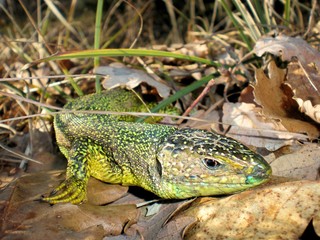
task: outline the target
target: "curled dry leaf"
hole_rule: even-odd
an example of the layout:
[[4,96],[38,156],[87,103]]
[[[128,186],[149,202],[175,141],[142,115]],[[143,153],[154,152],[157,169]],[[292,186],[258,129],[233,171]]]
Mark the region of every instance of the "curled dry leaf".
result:
[[294,139],[306,139],[305,135],[293,133],[288,133],[280,122],[272,118],[269,118],[263,115],[261,108],[253,104],[243,103],[225,103],[223,106],[223,123],[227,124],[225,128],[226,130],[228,126],[231,126],[227,134],[227,135],[236,139],[243,143],[251,146],[260,147],[264,147],[270,151],[274,151],[278,149],[283,146],[292,144],[294,141]]
[[311,62],[315,64],[318,69],[320,69],[320,53],[310,46],[307,42],[302,39],[298,37],[295,38],[282,35],[275,38],[269,37],[264,37],[258,40],[254,48],[254,51],[257,56],[261,56],[267,52],[271,53],[277,56],[281,56],[283,61],[291,61],[293,57],[297,58],[301,62],[303,66],[307,66]]
[[287,88],[283,83],[284,83],[285,74],[284,70],[277,68],[276,64],[273,61],[268,64],[268,70],[269,78],[264,74],[263,69],[256,69],[256,84],[254,87],[254,92],[255,100],[258,104],[262,106],[264,115],[270,118],[279,119],[284,127],[290,132],[308,133],[309,137],[314,138],[318,136],[319,134],[317,127],[313,124],[304,120],[304,115],[298,111],[298,107],[296,103],[292,98],[292,94],[291,90]]
[[315,121],[319,123],[320,123],[320,105],[313,106],[310,100],[304,101],[302,99],[298,98],[296,98],[297,103],[298,102],[300,109],[300,111],[304,113],[310,117]]
[[186,210],[181,216],[195,216],[199,221],[196,223],[185,232],[184,239],[271,239],[298,239],[302,234],[311,220],[314,219],[313,224],[316,230],[319,229],[320,191],[320,181],[299,181],[274,184],[260,188],[243,192],[238,194],[223,198],[213,198],[201,203],[201,199],[194,203],[192,207]]
[[114,65],[97,67],[94,71],[95,74],[104,75],[106,79],[102,82],[105,89],[115,88],[120,86],[124,86],[130,89],[132,89],[136,87],[143,82],[147,83],[147,84],[156,88],[160,96],[164,98],[168,97],[170,93],[170,88],[163,83],[157,81],[148,74],[141,70],[133,69],[127,67],[121,64],[112,64]]

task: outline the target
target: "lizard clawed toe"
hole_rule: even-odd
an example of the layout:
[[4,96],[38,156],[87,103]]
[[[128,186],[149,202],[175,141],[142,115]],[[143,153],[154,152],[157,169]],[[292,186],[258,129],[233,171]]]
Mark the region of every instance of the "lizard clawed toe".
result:
[[41,201],[43,202],[47,202],[51,204],[62,203],[70,202],[76,204],[78,204],[86,200],[86,184],[84,181],[73,178],[69,178],[58,186],[58,187],[51,192],[48,197],[46,197],[42,196]]

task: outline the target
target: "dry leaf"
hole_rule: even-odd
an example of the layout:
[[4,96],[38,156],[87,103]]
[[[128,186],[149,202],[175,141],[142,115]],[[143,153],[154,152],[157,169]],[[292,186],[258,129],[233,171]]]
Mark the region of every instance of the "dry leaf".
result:
[[297,63],[293,62],[288,65],[288,72],[286,78],[286,82],[293,90],[294,95],[293,97],[297,102],[299,106],[299,110],[320,124],[320,96],[319,92],[320,86],[320,76],[317,70],[308,66],[306,70]]
[[90,178],[88,183],[87,190],[87,194],[88,202],[93,205],[104,205],[113,202],[127,194],[128,188],[127,186],[123,186],[114,184],[108,184],[100,181],[94,178]]
[[294,98],[300,98],[305,101],[309,100],[315,105],[320,104],[320,96],[319,92],[320,86],[320,76],[318,70],[314,68],[310,67],[304,68],[297,62],[292,62],[288,64],[287,73],[285,81],[286,84],[290,85],[294,93]]
[[123,65],[117,64],[112,64],[114,65],[97,67],[94,71],[95,74],[104,75],[106,79],[103,82],[103,88],[108,89],[115,88],[120,86],[124,86],[130,89],[132,89],[144,82],[151,86],[155,87],[162,98],[167,98],[170,94],[170,88],[163,83],[157,81],[148,74],[141,70],[133,69],[127,67]]
[[258,40],[254,48],[254,51],[257,56],[261,56],[267,52],[271,53],[277,56],[281,56],[283,61],[291,61],[293,57],[297,57],[303,66],[307,66],[310,62],[315,64],[318,69],[320,69],[320,54],[317,50],[310,46],[307,42],[302,39],[298,37],[295,38],[282,35],[275,38],[269,37],[264,37]]
[[268,68],[269,78],[264,74],[263,69],[256,70],[256,79],[257,83],[254,87],[254,93],[256,102],[263,107],[263,112],[265,116],[273,118],[280,120],[282,125],[290,132],[306,133],[312,138],[317,137],[319,134],[317,127],[310,123],[302,120],[304,116],[298,111],[298,106],[295,106],[295,102],[293,101],[288,88],[283,85],[285,75],[284,71],[278,68],[273,61],[269,63]]
[[285,128],[279,122],[274,119],[264,116],[261,112],[261,108],[253,104],[243,103],[224,103],[223,108],[223,117],[222,122],[227,125],[223,128],[227,129],[228,126],[231,126],[227,134],[229,136],[236,139],[241,142],[248,145],[258,147],[262,147],[267,149],[270,151],[274,151],[278,149],[283,146],[292,144],[294,141],[294,139],[306,139],[305,135],[292,133],[287,132]]
[[316,181],[308,181],[300,181],[269,185],[262,188],[246,191],[238,194],[223,198],[213,198],[206,202],[200,199],[194,203],[194,207],[189,208],[182,216],[195,216],[199,221],[185,231],[184,239],[286,239],[290,240],[299,238],[302,234],[311,220],[315,218],[313,222],[315,229],[319,228],[319,223],[318,219],[320,207],[320,182]]
[[316,180],[319,174],[320,164],[320,148],[318,144],[305,144],[301,146],[300,145],[299,149],[289,154],[282,155],[271,162],[271,166],[274,174],[275,175],[292,178],[301,179],[312,180]]
[[30,174],[22,177],[18,179],[15,186],[11,197],[0,221],[1,230],[4,234],[4,239],[58,239],[102,239],[103,236],[114,235],[120,235],[123,231],[124,227],[137,221],[140,212],[134,204],[95,206],[87,204],[78,205],[66,204],[58,204],[51,206],[47,203],[42,203],[33,200],[39,199],[40,194],[57,185],[64,178],[64,174],[56,171],[54,172],[46,172]]
[[313,106],[310,100],[304,101],[303,100],[299,98],[295,98],[295,99],[299,105],[300,110],[301,112],[306,114],[307,115],[315,121],[319,123],[320,123],[320,105]]
[[299,38],[295,38],[283,36],[279,36],[275,38],[266,37],[261,39],[257,42],[254,50],[258,56],[262,56],[265,52],[269,52],[275,55],[282,56],[282,59],[286,61],[293,61],[293,57],[299,61],[297,62],[290,62],[288,65],[288,70],[285,83],[289,85],[294,93],[293,97],[299,105],[299,110],[319,123],[320,119],[319,107],[320,101],[320,96],[319,92],[320,88],[320,75],[319,71],[320,67],[320,55],[319,51],[312,47],[305,41]]

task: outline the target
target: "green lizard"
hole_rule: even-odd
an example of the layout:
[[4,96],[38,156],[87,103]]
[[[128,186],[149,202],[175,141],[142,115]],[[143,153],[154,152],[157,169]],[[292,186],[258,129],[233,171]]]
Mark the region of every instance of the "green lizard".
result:
[[[80,203],[86,199],[86,189],[88,180],[90,176],[109,183],[139,186],[163,198],[172,199],[182,199],[191,197],[228,194],[241,191],[255,186],[267,181],[271,173],[271,168],[263,158],[235,140],[209,131],[188,128],[182,129],[165,125],[131,122],[135,117],[89,113],[78,112],[57,114],[54,121],[57,142],[61,151],[68,160],[67,175],[66,180],[49,196],[42,199],[52,204],[63,202]],[[116,89],[97,94],[87,95],[69,102],[65,106],[65,110],[97,110],[120,111],[146,111],[146,107],[136,95],[126,90]]]

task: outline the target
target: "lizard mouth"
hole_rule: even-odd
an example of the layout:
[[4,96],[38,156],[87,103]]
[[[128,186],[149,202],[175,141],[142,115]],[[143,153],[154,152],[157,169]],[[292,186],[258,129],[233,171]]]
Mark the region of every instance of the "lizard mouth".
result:
[[217,176],[216,177],[212,176],[211,177],[198,175],[190,175],[179,178],[173,179],[172,178],[168,179],[162,178],[162,181],[172,184],[197,187],[211,188],[216,187],[219,185],[228,185],[235,188],[239,187],[241,188],[245,187],[246,188],[256,186],[261,184],[269,179],[271,174],[271,167],[268,171],[262,170],[264,169],[259,169],[249,174],[240,173],[236,174],[229,175],[229,174]]
[[249,174],[246,179],[246,184],[258,185],[268,180],[272,173],[272,171],[271,167],[267,164],[265,165],[256,165],[253,170],[252,174]]
[[267,175],[261,176],[253,176],[251,175],[246,178],[242,177],[243,180],[238,182],[231,181],[219,182],[191,182],[169,183],[170,189],[174,189],[176,191],[172,191],[167,195],[163,198],[168,198],[183,199],[192,197],[197,196],[223,196],[238,193],[243,191],[257,186],[267,181],[268,179]]

